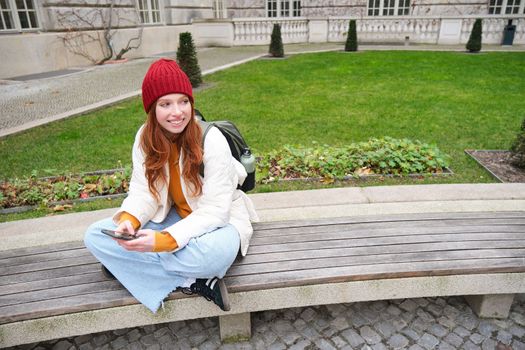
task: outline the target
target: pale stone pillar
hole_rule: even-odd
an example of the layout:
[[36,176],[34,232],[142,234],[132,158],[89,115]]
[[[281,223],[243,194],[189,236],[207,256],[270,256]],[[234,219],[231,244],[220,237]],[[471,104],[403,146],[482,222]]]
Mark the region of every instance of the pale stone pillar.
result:
[[509,314],[512,303],[513,302],[514,294],[493,294],[491,295],[475,295],[465,296],[466,300],[479,317],[486,318],[507,318]]
[[194,20],[192,24],[192,31],[194,34],[194,39],[197,46],[217,46],[228,47],[233,46],[234,38],[234,30],[232,21],[228,19],[207,19],[203,20]]
[[460,44],[461,37],[462,19],[441,19],[440,32],[439,30],[438,44]]
[[245,340],[249,340],[251,336],[251,321],[250,312],[238,314],[219,316],[219,320],[220,336],[221,340],[225,342],[237,342]]
[[309,31],[308,43],[323,43],[328,42],[328,19],[324,18],[312,18],[308,20]]

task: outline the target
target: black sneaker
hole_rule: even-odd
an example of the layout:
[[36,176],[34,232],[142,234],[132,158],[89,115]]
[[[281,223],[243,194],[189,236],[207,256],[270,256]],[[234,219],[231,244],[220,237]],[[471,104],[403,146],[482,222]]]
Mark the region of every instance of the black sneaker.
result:
[[104,276],[110,279],[116,279],[116,277],[103,265],[101,265],[101,269],[103,274],[104,274]]
[[192,284],[189,288],[181,288],[181,291],[185,294],[191,295],[192,294],[197,294],[204,297],[209,301],[212,301],[224,311],[230,311],[230,305],[227,288],[226,287],[223,280],[216,277],[208,279],[196,279],[196,282]]

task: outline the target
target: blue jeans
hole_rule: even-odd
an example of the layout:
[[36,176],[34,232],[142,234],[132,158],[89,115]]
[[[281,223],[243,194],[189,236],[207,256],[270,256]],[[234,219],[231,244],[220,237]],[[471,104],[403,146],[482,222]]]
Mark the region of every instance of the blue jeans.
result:
[[[165,298],[178,287],[187,286],[197,278],[223,277],[235,259],[240,246],[239,232],[230,224],[216,230],[191,239],[185,247],[173,253],[164,252],[160,253],[149,252],[147,253],[128,251],[121,247],[110,237],[100,232],[104,229],[113,229],[117,228],[110,217],[93,224],[87,229],[84,240],[86,246],[90,251],[122,284],[136,299],[152,311],[156,312]],[[160,231],[182,219],[173,208],[162,223],[149,222],[142,228]]]

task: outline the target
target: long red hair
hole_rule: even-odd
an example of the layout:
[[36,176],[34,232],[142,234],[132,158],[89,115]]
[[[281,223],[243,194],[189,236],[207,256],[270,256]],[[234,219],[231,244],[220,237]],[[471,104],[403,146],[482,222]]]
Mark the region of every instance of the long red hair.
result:
[[168,174],[166,174],[165,167],[169,159],[172,144],[176,143],[183,157],[182,172],[182,176],[189,185],[192,196],[199,196],[202,192],[202,182],[199,175],[202,161],[203,161],[202,138],[202,132],[199,123],[195,119],[194,107],[192,103],[192,110],[191,119],[183,131],[174,140],[173,135],[163,129],[159,124],[156,117],[155,111],[157,102],[155,102],[150,108],[140,142],[142,148],[145,154],[145,159],[144,166],[150,192],[158,199],[160,199],[158,189],[159,181],[166,184]]

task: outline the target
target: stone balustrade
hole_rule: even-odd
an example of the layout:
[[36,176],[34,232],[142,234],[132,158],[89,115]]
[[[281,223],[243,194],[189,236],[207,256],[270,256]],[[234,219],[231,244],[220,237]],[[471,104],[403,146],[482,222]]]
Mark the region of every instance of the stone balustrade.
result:
[[[441,43],[440,38],[446,30],[445,26],[455,22],[456,26],[450,27],[452,31],[456,31],[455,41],[443,42],[453,44],[463,44],[467,42],[476,18],[481,18],[483,31],[482,42],[488,44],[501,44],[503,37],[504,28],[510,18],[516,26],[514,44],[525,44],[525,18],[521,15],[509,15],[493,16],[437,17],[364,17],[356,20],[356,27],[359,41],[366,43],[402,43],[406,40],[413,43],[437,44]],[[328,22],[328,41],[339,42],[346,40],[350,17],[329,17]]]
[[[406,40],[417,43],[437,43],[440,27],[440,20],[437,18],[413,17],[409,18],[405,17],[364,17],[366,18],[356,20],[356,27],[359,42],[374,43],[402,43]],[[328,37],[329,41],[338,42],[346,40],[348,25],[350,18],[329,18],[329,30]]]
[[246,18],[242,19],[232,19],[234,38],[233,45],[248,45],[269,44],[271,39],[271,34],[275,23],[280,24],[283,43],[301,43],[308,42],[308,35],[309,31],[308,24],[308,20],[303,18],[285,19],[261,18]]
[[[505,25],[507,25],[509,19],[512,19],[512,24],[516,25],[516,29],[514,39],[514,43],[519,44],[525,44],[525,18],[522,16],[512,16],[503,16],[499,17],[491,16],[480,17],[482,20],[482,43],[495,44],[501,44],[503,36],[503,32]],[[461,42],[467,42],[475,20],[475,18],[464,18],[462,22],[461,33]]]
[[[488,16],[438,17],[424,17],[403,16],[395,17],[368,17],[356,18],[356,24],[359,43],[402,43],[406,42],[424,44],[465,44],[468,40],[475,18],[483,18],[483,43],[490,44],[501,44],[505,26],[510,18],[516,26],[514,44],[525,44],[525,17],[521,15],[492,15]],[[351,17],[330,17],[319,19],[295,18],[291,19],[263,18],[240,18],[227,21],[233,26],[233,45],[260,45],[269,44],[274,23],[280,23],[283,43],[330,42],[341,42],[345,41]]]

